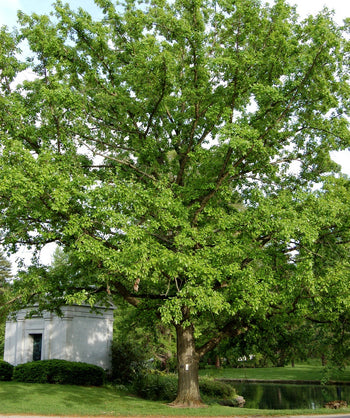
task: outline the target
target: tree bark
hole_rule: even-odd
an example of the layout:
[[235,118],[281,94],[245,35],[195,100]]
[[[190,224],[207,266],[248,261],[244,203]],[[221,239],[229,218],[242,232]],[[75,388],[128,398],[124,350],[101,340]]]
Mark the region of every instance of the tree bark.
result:
[[177,341],[177,352],[178,374],[178,387],[177,398],[169,405],[177,407],[201,407],[205,406],[201,399],[199,388],[198,370],[199,366],[199,357],[195,350],[194,329],[192,325],[185,327],[181,325],[176,325]]

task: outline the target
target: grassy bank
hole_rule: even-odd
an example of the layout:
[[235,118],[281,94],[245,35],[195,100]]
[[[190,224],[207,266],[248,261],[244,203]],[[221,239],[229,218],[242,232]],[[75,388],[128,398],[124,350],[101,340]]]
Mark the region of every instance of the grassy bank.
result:
[[267,368],[226,368],[218,369],[212,368],[200,370],[200,375],[205,376],[209,376],[217,378],[238,379],[252,379],[275,380],[291,380],[318,381],[326,377],[334,381],[343,381],[350,382],[350,368],[348,368],[343,371],[333,370],[328,373],[323,367],[312,365],[303,364],[294,366]]
[[110,387],[86,387],[43,384],[29,384],[10,382],[0,382],[0,414],[9,414],[49,415],[90,416],[131,416],[135,415],[168,417],[173,416],[199,416],[204,417],[250,415],[294,415],[301,414],[330,413],[330,410],[292,410],[274,411],[224,407],[219,405],[211,405],[206,408],[196,409],[174,409],[160,402],[146,401]]
[[[244,408],[233,408],[216,405],[211,405],[203,409],[174,409],[161,402],[147,401],[136,397],[124,391],[111,387],[86,387],[62,385],[38,384],[28,384],[13,382],[0,382],[0,414],[17,414],[74,416],[148,416],[152,415],[165,417],[178,416],[212,416],[241,416],[283,415],[330,414],[338,411],[324,409],[314,410],[259,410]],[[287,380],[320,380],[323,375],[323,369],[317,366],[307,365],[299,365],[295,367],[253,369],[209,369],[201,370],[199,374],[220,378]],[[331,378],[335,380],[350,381],[350,368],[341,373],[333,372]],[[340,411],[350,413],[350,408]]]

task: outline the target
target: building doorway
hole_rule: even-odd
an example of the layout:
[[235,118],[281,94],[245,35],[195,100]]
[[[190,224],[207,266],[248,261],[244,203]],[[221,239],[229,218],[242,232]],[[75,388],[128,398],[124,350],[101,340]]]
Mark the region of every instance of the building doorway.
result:
[[42,350],[42,334],[31,334],[31,335],[33,342],[33,356],[32,360],[35,361],[41,360]]

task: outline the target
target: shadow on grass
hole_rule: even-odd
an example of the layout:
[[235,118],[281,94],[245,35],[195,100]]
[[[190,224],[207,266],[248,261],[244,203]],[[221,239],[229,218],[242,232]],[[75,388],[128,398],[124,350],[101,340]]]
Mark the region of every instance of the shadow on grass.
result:
[[116,403],[120,395],[112,390],[102,387],[89,387],[62,385],[35,384],[12,382],[0,382],[0,395],[1,401],[0,408],[0,412],[14,412],[43,413],[48,414],[72,412],[78,413],[104,410],[109,405]]
[[[144,416],[148,415],[173,416],[177,415],[199,417],[212,416],[248,416],[277,415],[282,416],[303,414],[304,415],[320,413],[333,413],[329,410],[293,410],[273,411],[226,407],[214,404],[200,410],[192,409],[174,409],[161,402],[154,402],[141,399],[109,387],[89,387],[42,384],[31,384],[12,382],[0,382],[0,413],[9,414],[76,416],[128,416],[133,415]],[[348,413],[350,409],[342,411]]]

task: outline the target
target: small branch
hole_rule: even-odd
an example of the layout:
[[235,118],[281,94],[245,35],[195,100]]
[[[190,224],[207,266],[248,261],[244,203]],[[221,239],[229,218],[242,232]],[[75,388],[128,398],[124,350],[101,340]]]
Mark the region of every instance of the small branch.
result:
[[161,93],[150,115],[145,133],[144,134],[145,138],[146,137],[150,129],[152,124],[153,118],[158,108],[164,97],[166,88],[166,73],[167,69],[165,61],[165,59],[163,59],[164,69],[164,78],[162,82],[162,86]]
[[180,289],[178,284],[178,280],[176,277],[174,280],[176,285],[177,291],[180,292]]
[[82,140],[78,139],[79,142],[85,146],[95,155],[97,155],[109,160],[114,161],[121,165],[126,166],[132,169],[139,174],[144,177],[146,177],[153,181],[156,181],[155,177],[141,170],[129,161],[125,160],[121,160],[117,158],[101,153],[92,148]]

